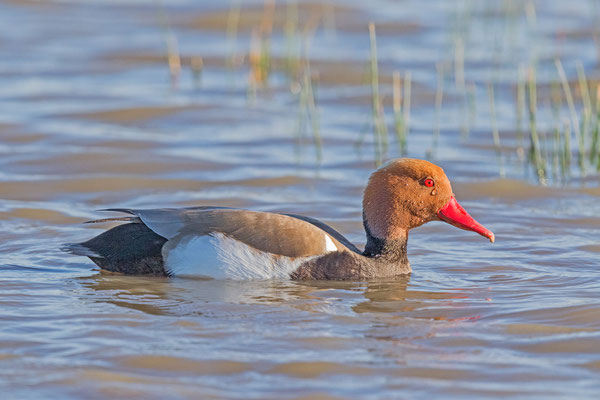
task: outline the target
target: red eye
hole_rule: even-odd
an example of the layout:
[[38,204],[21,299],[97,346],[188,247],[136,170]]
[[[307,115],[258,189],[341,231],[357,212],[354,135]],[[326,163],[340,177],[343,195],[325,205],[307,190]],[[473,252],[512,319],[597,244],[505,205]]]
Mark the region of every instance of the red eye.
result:
[[434,185],[434,181],[431,179],[428,178],[423,181],[423,184],[428,187],[433,187]]

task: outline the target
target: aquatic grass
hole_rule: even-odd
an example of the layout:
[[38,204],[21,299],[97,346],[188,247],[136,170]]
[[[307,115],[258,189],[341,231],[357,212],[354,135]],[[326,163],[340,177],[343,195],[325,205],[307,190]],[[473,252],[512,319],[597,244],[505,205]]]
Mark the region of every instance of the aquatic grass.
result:
[[268,84],[268,80],[271,70],[271,59],[270,40],[270,36],[266,35],[260,35],[260,53],[259,64],[261,80],[259,81],[263,87]]
[[171,84],[173,88],[177,87],[181,73],[181,59],[179,51],[178,41],[176,35],[172,32],[167,13],[160,2],[158,4],[157,11],[159,24],[163,32],[166,48],[166,53],[167,65],[169,69]]
[[436,63],[436,68],[437,84],[435,98],[434,103],[435,113],[433,135],[432,142],[432,146],[427,155],[429,157],[434,157],[437,150],[441,128],[441,114],[444,90],[444,64],[440,62]]
[[571,140],[571,124],[568,120],[564,122],[563,137],[563,145],[564,171],[564,175],[567,176],[570,174],[570,168],[572,159]]
[[405,128],[405,124],[402,111],[402,103],[403,99],[402,94],[402,83],[400,73],[399,71],[394,71],[393,76],[393,102],[394,124],[398,144],[399,154],[403,156],[407,154],[407,141]]
[[465,85],[464,57],[465,52],[463,38],[459,37],[455,40],[454,53],[454,69],[455,87],[458,92],[464,95],[466,86]]
[[315,98],[314,87],[312,80],[312,76],[310,68],[310,64],[306,62],[303,72],[302,81],[300,85],[298,108],[298,117],[297,132],[298,142],[300,145],[300,139],[307,130],[307,124],[309,122],[313,138],[315,149],[315,156],[318,163],[322,161],[323,156],[322,151],[323,148],[320,130],[320,122],[319,113]]
[[546,168],[546,172],[545,179],[543,183],[546,184],[548,177],[548,165],[550,161],[549,147],[548,143],[547,130],[545,129],[538,129],[538,132],[540,144],[540,150],[542,153],[542,160]]
[[259,86],[262,81],[263,77],[260,67],[260,47],[257,28],[253,28],[250,37],[250,48],[248,57],[249,67],[248,80],[247,97],[249,102],[253,104],[256,100],[257,92]]
[[255,96],[257,88],[264,88],[267,86],[272,64],[271,55],[271,36],[273,29],[274,10],[275,6],[274,0],[264,0],[263,14],[260,25],[252,30],[249,58],[250,67],[249,84]]
[[[310,124],[316,156],[317,163],[321,163],[323,156],[322,152],[323,148],[322,144],[320,124],[319,110],[317,106],[313,76],[318,78],[318,74],[313,74],[310,63],[310,51],[313,37],[318,25],[319,19],[311,18],[307,22],[303,32],[304,36],[303,45],[304,46],[302,59],[298,63],[298,67],[302,70],[298,85],[299,106],[298,119],[298,137],[300,138],[306,130],[307,121]],[[292,81],[291,87],[293,91],[294,86]]]
[[[571,169],[575,166],[579,169],[581,176],[585,176],[589,168],[588,161],[595,171],[600,171],[600,98],[600,83],[596,84],[595,105],[591,94],[590,85],[583,64],[579,61],[574,62],[577,73],[576,88],[581,100],[581,106],[579,111],[576,107],[574,93],[568,80],[562,62],[558,59],[554,59],[558,80],[550,81],[550,97],[548,105],[554,121],[553,126],[549,131],[539,130],[537,125],[537,85],[535,77],[535,69],[530,66],[525,88],[521,89],[522,73],[520,68],[517,86],[517,121],[521,102],[524,97],[528,97],[529,125],[530,142],[529,159],[541,184],[546,184],[550,172],[555,182],[561,181],[565,182],[571,175]],[[567,108],[568,118],[563,119],[561,115],[563,108]]]
[[552,165],[553,169],[553,177],[557,182],[559,174],[558,171],[560,165],[561,175],[564,178],[567,167],[564,162],[565,158],[563,152],[561,151],[562,147],[562,122],[561,117],[562,99],[560,83],[556,81],[551,81],[551,91],[550,102],[551,110],[554,120],[554,132],[553,161]]
[[317,160],[320,164],[322,160],[322,143],[320,131],[320,124],[318,112],[316,105],[312,81],[312,77],[310,71],[310,67],[307,65],[305,69],[304,78],[304,87],[306,91],[306,97],[308,109],[310,117],[311,125]]
[[511,0],[504,0],[503,4],[504,6],[504,18],[505,22],[504,27],[504,33],[506,37],[506,41],[510,47],[510,49],[514,51],[517,40],[516,34],[517,30],[517,23],[522,14],[522,10],[520,9],[519,5]]
[[230,56],[228,57],[226,62],[229,70],[232,71],[237,67],[238,67],[240,58],[237,53],[237,41],[241,9],[241,0],[232,0],[231,6],[227,17],[226,28],[226,36],[229,47]]
[[517,89],[516,112],[516,120],[517,128],[516,126],[517,146],[517,154],[520,159],[524,161],[524,153],[523,116],[523,111],[526,107],[526,87],[527,79],[526,70],[523,65],[519,65],[518,71],[517,82]]
[[557,123],[554,129],[553,142],[553,149],[552,170],[554,181],[558,181],[559,175],[559,167],[563,166],[562,167],[561,171],[564,171],[564,165],[562,161],[563,158],[560,150],[561,148],[561,134],[560,125]]
[[491,121],[492,129],[492,133],[494,145],[498,155],[500,155],[501,149],[500,137],[497,125],[496,111],[495,106],[495,100],[494,87],[493,83],[488,83],[488,94],[489,100]]
[[379,79],[378,62],[376,38],[375,26],[372,22],[368,25],[370,41],[370,72],[372,96],[372,112],[374,131],[376,165],[381,165],[388,148],[388,134],[383,105],[379,90]]
[[395,71],[393,74],[393,101],[394,123],[399,149],[399,154],[403,156],[407,154],[408,140],[408,121],[410,117],[411,78],[411,73],[407,71],[404,75],[404,84],[402,84],[402,79],[399,71]]
[[596,164],[596,170],[600,172],[600,142],[599,138],[600,128],[600,83],[598,83],[596,87],[596,108],[595,117],[593,125],[592,132],[590,152],[590,161],[592,165]]
[[584,119],[584,125],[587,129],[588,124],[590,121],[592,110],[592,103],[588,84],[587,79],[583,65],[581,61],[576,61],[576,67],[578,79],[578,84],[581,97],[583,105]]
[[194,84],[195,87],[198,88],[201,86],[202,82],[202,74],[204,66],[203,58],[200,56],[195,56],[190,58],[190,67],[191,67]]
[[496,112],[495,102],[494,85],[490,82],[488,86],[488,91],[490,112],[492,129],[492,133],[494,145],[496,152],[498,160],[500,175],[502,178],[505,174],[504,169],[504,163],[503,163],[501,146],[499,130],[498,131]]
[[584,174],[585,168],[584,158],[585,150],[585,144],[583,135],[581,134],[579,120],[575,108],[573,98],[567,78],[561,62],[558,58],[555,61],[555,65],[559,75],[571,117],[571,121],[572,125],[578,145],[578,156],[579,166]]
[[462,112],[464,116],[461,122],[461,137],[467,137],[470,131],[469,106],[469,101],[465,79],[465,69],[464,65],[465,61],[465,50],[463,34],[457,34],[455,39],[453,48],[454,52],[453,68],[454,72],[454,83],[455,89],[461,99]]
[[[598,93],[594,99],[582,62],[574,62],[577,69],[577,86],[570,87],[560,59],[554,60],[559,78],[550,83],[552,93],[549,102],[537,85],[535,47],[532,43],[529,65],[519,64],[514,88],[516,107],[516,154],[519,160],[531,164],[540,183],[544,184],[550,179],[556,181],[565,176],[576,163],[570,164],[571,158],[577,157],[583,175],[588,162],[600,171],[600,103]],[[312,135],[318,161],[322,159],[322,135],[316,91],[319,71],[311,71],[307,48],[312,38],[307,32],[314,33],[321,23],[327,26],[325,5],[310,14],[305,26],[300,25],[299,3],[294,0],[287,2],[281,20],[274,26],[274,0],[265,0],[262,19],[253,30],[247,61],[249,68],[249,92],[256,101],[256,91],[266,87],[275,68],[289,79],[290,93],[298,99],[298,132]],[[376,26],[372,21],[368,26],[370,49],[364,84],[369,84],[371,92],[371,113],[361,135],[373,135],[375,164],[380,165],[387,154],[392,140],[396,140],[398,153],[405,156],[408,152],[411,104],[411,75],[409,71],[393,71],[391,88],[392,125],[388,128],[384,104],[387,87],[382,86],[378,58]],[[433,157],[439,148],[443,126],[442,109],[447,101],[447,84],[451,84],[458,94],[457,101],[462,103],[461,139],[468,137],[476,121],[479,97],[487,95],[468,79],[465,72],[465,53],[468,49],[466,31],[470,28],[457,25],[456,36],[452,37],[453,53],[450,58],[435,64],[437,83],[433,107],[433,129],[430,149],[425,154]],[[492,144],[500,163],[500,173],[503,174],[503,165],[511,156],[501,146],[507,139],[501,136],[497,112],[501,109],[498,99],[504,99],[504,91],[493,79],[502,59],[494,58],[495,63],[487,86]],[[232,0],[227,22],[227,36],[231,46],[230,69],[234,64],[241,14],[241,0]],[[504,3],[506,19],[525,15],[530,32],[535,33],[537,19],[535,2],[528,0],[517,10],[514,3]],[[272,61],[271,46],[273,26],[280,28],[283,39],[281,63]],[[203,62],[201,57],[189,58],[196,86],[200,86]],[[540,122],[550,107],[555,119],[548,129]],[[568,130],[560,113],[567,105],[571,123]],[[574,101],[581,94],[582,108]],[[396,136],[391,139],[388,133],[391,128]],[[510,45],[503,41],[502,46]]]
[[537,92],[536,73],[534,68],[530,66],[528,73],[527,89],[528,89],[529,102],[528,106],[530,126],[530,158],[533,164],[537,176],[540,183],[545,184],[546,182],[546,171],[545,162],[542,156],[540,146],[540,142],[537,129]]
[[285,47],[286,51],[285,65],[285,69],[290,79],[293,79],[299,75],[300,65],[300,48],[297,37],[298,37],[298,5],[296,1],[291,1],[287,3],[286,10],[286,18],[284,24]]
[[[581,61],[577,61],[576,64],[579,90],[583,105],[582,116],[580,124],[580,131],[581,131],[583,151],[585,152],[585,147],[586,139],[590,130],[590,125],[592,117],[592,104],[587,79],[583,65]],[[580,164],[585,165],[585,153],[582,152]],[[592,152],[593,144],[590,148],[590,153]],[[581,170],[584,175],[586,170]]]
[[404,94],[403,111],[404,133],[406,138],[408,138],[410,131],[411,104],[411,100],[412,92],[411,94],[412,86],[412,75],[410,71],[406,71],[404,75]]
[[171,79],[171,83],[173,87],[177,87],[181,73],[181,60],[178,43],[177,37],[170,30],[167,34],[167,57],[168,63]]
[[465,140],[469,138],[471,126],[474,124],[477,114],[477,110],[476,106],[477,102],[476,96],[477,90],[475,83],[470,83],[466,85],[465,92],[464,106],[466,115],[460,129],[461,135],[460,134],[461,140]]
[[560,123],[560,115],[562,107],[562,99],[560,83],[556,81],[552,81],[550,84],[550,100],[551,110],[555,120],[555,123]]

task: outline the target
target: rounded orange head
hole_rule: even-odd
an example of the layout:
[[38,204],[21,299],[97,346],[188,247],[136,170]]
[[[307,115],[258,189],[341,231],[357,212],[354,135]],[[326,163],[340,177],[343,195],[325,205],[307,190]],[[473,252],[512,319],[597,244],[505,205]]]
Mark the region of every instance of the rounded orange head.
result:
[[460,228],[474,231],[486,237],[493,243],[495,235],[472,218],[455,199],[450,182],[442,168],[425,160],[403,158],[394,160],[376,171],[371,176],[363,196],[363,213],[365,226],[373,237],[384,239],[398,239],[406,236],[408,230],[433,220],[442,220]]

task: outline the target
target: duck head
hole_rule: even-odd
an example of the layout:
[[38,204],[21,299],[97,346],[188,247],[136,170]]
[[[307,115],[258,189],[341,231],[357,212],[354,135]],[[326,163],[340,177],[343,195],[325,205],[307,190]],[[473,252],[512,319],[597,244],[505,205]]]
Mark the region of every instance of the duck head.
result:
[[[434,220],[441,220],[462,229],[474,231],[494,242],[495,238],[493,233],[473,219],[455,199],[450,182],[442,168],[425,160],[403,158],[392,161],[372,174],[364,193],[363,202],[363,221],[367,235],[368,242],[365,252],[374,251],[373,246],[380,247],[381,242],[398,241],[406,241],[409,230]],[[374,242],[380,243],[375,246]]]

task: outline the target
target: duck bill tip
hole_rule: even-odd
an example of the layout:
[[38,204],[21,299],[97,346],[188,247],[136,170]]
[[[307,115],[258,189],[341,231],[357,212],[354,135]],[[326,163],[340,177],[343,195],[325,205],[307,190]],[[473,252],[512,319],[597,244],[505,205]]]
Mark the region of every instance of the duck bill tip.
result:
[[495,243],[495,237],[494,233],[487,229],[468,214],[466,210],[459,204],[453,195],[448,202],[438,211],[438,217],[443,221],[462,229],[473,231],[489,239],[491,243]]

